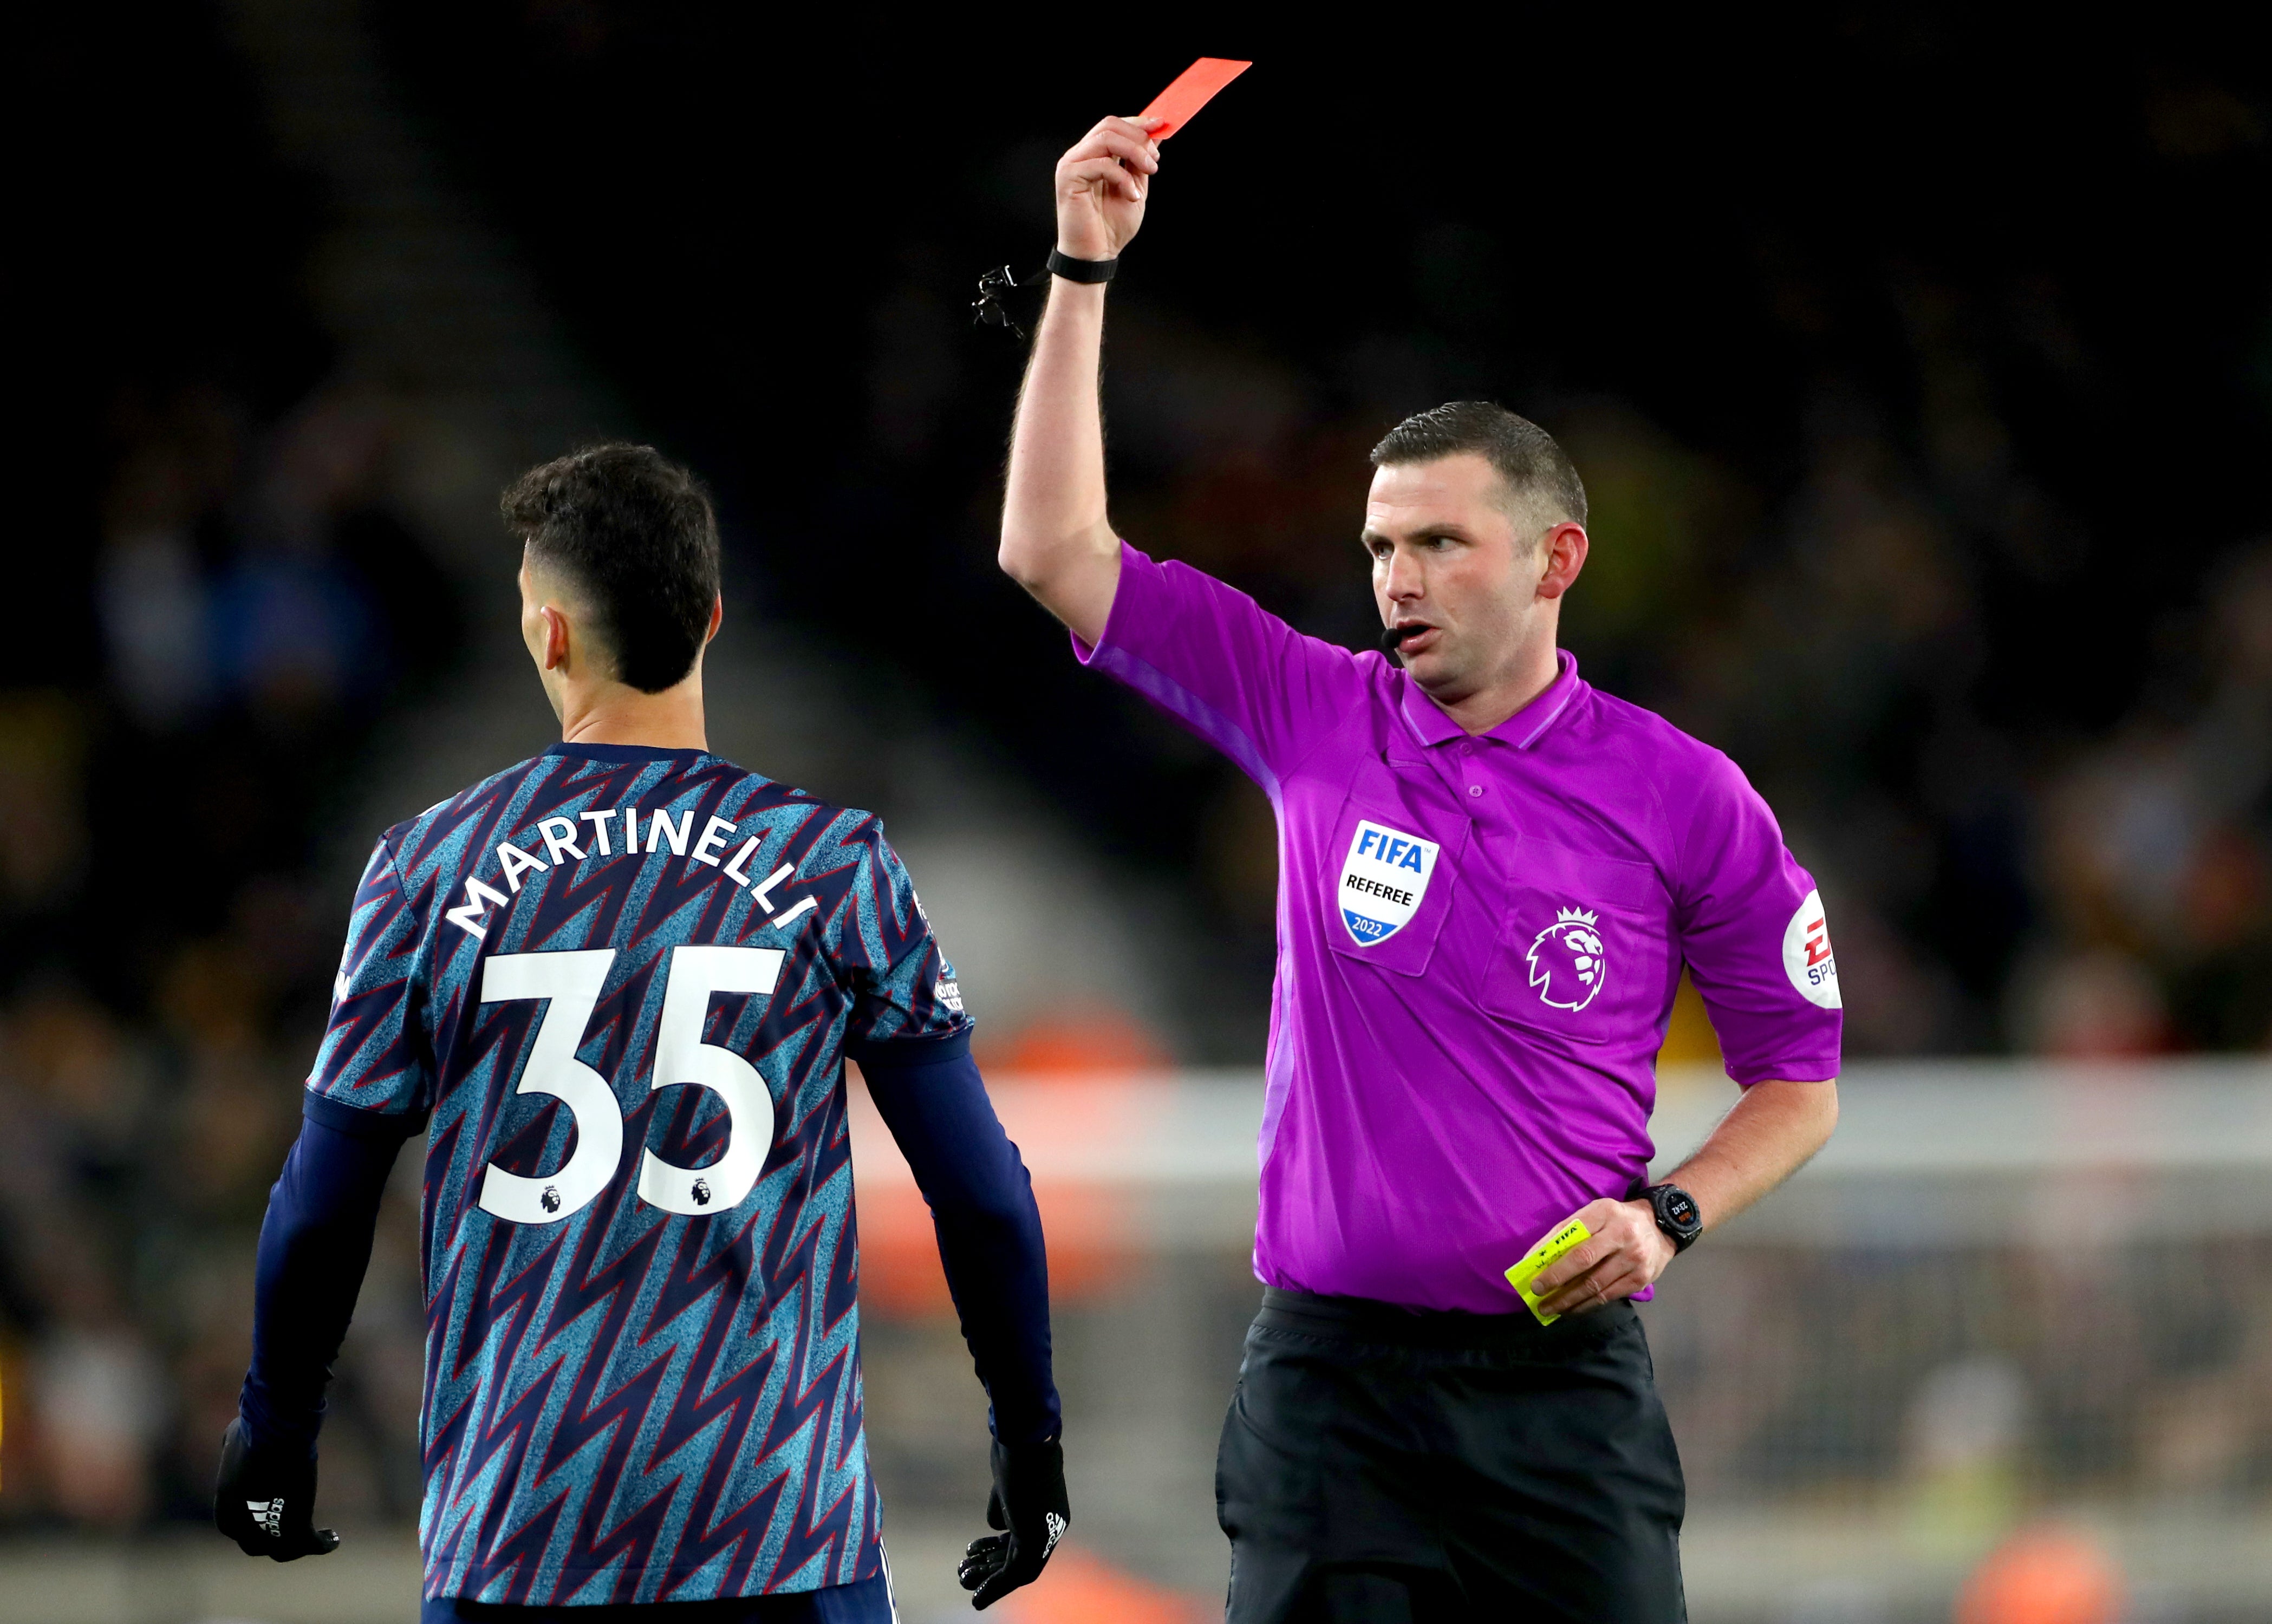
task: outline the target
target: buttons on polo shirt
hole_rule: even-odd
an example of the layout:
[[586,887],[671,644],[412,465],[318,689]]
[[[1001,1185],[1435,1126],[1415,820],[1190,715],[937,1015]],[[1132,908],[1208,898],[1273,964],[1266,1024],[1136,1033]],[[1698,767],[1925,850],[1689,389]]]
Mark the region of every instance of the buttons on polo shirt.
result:
[[1471,784],[1467,790],[1470,797],[1480,797],[1484,792],[1484,786],[1478,784]]

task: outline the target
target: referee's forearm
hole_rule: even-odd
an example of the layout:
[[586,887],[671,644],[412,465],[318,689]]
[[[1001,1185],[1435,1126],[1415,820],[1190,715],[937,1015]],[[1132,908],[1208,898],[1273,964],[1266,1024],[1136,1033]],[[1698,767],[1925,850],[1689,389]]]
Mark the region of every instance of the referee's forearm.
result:
[[1838,1118],[1838,1100],[1835,1081],[1777,1081],[1753,1084],[1699,1149],[1670,1174],[1669,1181],[1686,1190],[1696,1202],[1708,1231],[1740,1213],[1797,1171],[1827,1143]]
[[1106,560],[1117,561],[1117,540],[1109,523],[1101,410],[1098,393],[1105,286],[1081,285],[1054,278],[1018,405],[1007,473],[998,561],[1002,568],[1089,642],[1102,629],[1091,581]]

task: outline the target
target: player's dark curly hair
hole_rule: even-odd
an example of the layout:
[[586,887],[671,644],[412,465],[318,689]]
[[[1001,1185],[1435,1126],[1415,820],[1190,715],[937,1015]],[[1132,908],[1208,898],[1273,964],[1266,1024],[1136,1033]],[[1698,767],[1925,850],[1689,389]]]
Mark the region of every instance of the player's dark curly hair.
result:
[[585,594],[597,623],[592,629],[612,655],[618,680],[646,693],[658,693],[685,679],[702,647],[720,586],[720,542],[711,500],[694,475],[647,446],[611,443],[586,448],[528,471],[504,491],[500,506],[506,526],[527,544],[532,563],[557,571]]
[[1568,520],[1584,525],[1588,512],[1585,490],[1573,463],[1552,436],[1535,423],[1492,402],[1454,401],[1407,417],[1373,448],[1369,459],[1375,467],[1427,462],[1463,452],[1484,456],[1498,473],[1513,502],[1545,525]]

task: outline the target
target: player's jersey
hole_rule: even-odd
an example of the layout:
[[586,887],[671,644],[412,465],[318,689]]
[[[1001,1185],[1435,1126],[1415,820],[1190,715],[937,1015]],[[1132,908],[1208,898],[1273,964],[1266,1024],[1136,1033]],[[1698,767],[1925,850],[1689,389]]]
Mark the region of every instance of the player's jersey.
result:
[[311,1114],[369,1129],[372,1113],[430,1119],[422,1199],[422,1268],[429,1323],[422,1421],[425,1593],[520,1604],[657,1602],[803,1590],[863,1579],[880,1570],[877,1498],[868,1470],[858,1361],[856,1237],[841,1055],[897,1041],[952,1039],[966,1026],[955,981],[879,823],[699,752],[565,745],[489,779],[385,833],[361,883],[326,1037],[310,1082]]

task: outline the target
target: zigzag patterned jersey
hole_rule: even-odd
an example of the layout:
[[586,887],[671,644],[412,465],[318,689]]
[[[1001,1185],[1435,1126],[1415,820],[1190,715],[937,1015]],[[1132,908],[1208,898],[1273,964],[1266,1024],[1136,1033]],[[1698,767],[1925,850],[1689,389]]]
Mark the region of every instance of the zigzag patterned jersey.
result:
[[425,1164],[422,1262],[429,1328],[422,1419],[425,1593],[519,1604],[651,1602],[803,1590],[871,1577],[882,1561],[863,1422],[856,1293],[857,1267],[842,1053],[965,1030],[960,992],[880,823],[699,752],[564,745],[479,784],[382,836],[359,887],[328,1031],[308,1087],[329,1106],[430,1121]]

